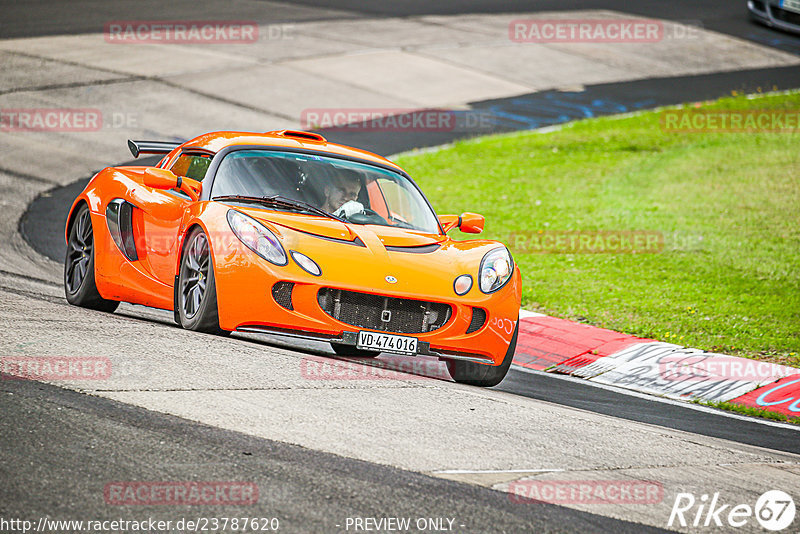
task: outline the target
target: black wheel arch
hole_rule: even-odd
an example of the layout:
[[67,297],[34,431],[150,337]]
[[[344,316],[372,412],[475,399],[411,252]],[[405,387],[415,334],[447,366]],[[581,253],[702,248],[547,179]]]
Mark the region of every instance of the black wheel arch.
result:
[[[200,228],[201,231],[205,232],[205,228],[197,222],[194,222],[187,227],[181,234],[180,238],[181,242],[180,249],[175,266],[173,285],[173,320],[179,325],[181,324],[180,315],[178,310],[179,302],[179,297],[178,293],[179,289],[179,278],[181,266],[186,247],[187,246],[186,239],[195,228]],[[212,252],[212,263],[213,261],[213,250]]]
[[80,211],[81,207],[85,205],[89,208],[91,215],[91,208],[87,200],[81,197],[72,207],[67,217],[65,229],[65,241],[69,240],[69,235],[75,222],[77,215]]

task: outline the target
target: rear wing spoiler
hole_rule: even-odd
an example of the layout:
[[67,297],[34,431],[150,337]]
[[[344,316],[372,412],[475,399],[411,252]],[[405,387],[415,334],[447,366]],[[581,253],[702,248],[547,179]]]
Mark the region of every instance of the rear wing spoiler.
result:
[[134,158],[138,158],[140,154],[167,154],[179,146],[182,143],[174,142],[154,141],[132,140],[128,140],[128,146]]

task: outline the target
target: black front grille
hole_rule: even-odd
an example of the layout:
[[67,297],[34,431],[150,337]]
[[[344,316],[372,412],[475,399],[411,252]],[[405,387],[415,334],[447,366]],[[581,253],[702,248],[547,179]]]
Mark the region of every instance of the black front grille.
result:
[[469,326],[466,332],[467,334],[472,333],[480,329],[484,324],[486,320],[486,313],[484,309],[478,308],[472,308],[472,318]]
[[292,295],[294,284],[290,282],[277,282],[272,289],[272,294],[275,301],[281,306],[289,310],[293,310]]
[[796,25],[800,25],[800,13],[797,13],[790,11],[774,6],[770,6],[771,11],[773,16],[777,19],[784,22]]
[[752,4],[754,8],[758,11],[762,12],[766,12],[766,8],[765,3],[759,0],[752,0]]
[[328,288],[322,288],[318,294],[318,302],[323,311],[337,320],[356,327],[391,332],[411,334],[427,332],[439,329],[448,321],[451,315],[451,307],[446,304],[399,298]]

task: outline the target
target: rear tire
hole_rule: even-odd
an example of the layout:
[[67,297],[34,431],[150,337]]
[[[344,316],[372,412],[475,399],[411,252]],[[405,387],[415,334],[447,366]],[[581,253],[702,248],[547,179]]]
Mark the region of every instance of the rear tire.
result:
[[95,278],[95,258],[94,235],[92,226],[90,210],[86,204],[82,204],[75,216],[69,235],[64,266],[64,281],[65,295],[68,302],[73,305],[105,312],[112,312],[116,310],[120,302],[102,298],[97,289]]
[[506,376],[513,360],[517,342],[519,325],[519,319],[516,326],[504,358],[500,365],[494,366],[472,362],[459,360],[446,360],[449,373],[455,382],[483,387],[491,387],[499,384]]
[[182,254],[177,286],[175,306],[179,323],[184,329],[219,335],[227,335],[231,333],[220,328],[213,262],[207,236],[200,228],[196,227],[187,236]]
[[374,358],[380,355],[380,352],[362,349],[350,345],[346,345],[335,343],[331,343],[331,346],[335,353],[340,356],[358,357],[367,358]]

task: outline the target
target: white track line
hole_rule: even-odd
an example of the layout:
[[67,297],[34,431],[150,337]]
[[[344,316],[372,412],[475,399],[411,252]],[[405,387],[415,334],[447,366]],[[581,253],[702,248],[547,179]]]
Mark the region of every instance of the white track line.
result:
[[500,470],[440,470],[432,471],[432,473],[439,474],[492,474],[515,473],[540,473],[561,472],[565,472],[565,469],[522,469]]

